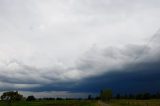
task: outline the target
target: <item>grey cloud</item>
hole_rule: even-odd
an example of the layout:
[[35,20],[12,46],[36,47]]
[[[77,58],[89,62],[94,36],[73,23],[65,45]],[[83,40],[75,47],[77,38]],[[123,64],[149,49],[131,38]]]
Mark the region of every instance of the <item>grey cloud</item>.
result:
[[[123,47],[117,48],[119,47],[108,47],[102,48],[102,49],[95,46],[94,46],[83,55],[78,60],[75,65],[75,66],[65,68],[62,66],[54,66],[46,68],[37,68],[30,66],[26,65],[23,63],[16,60],[12,60],[6,63],[3,63],[4,67],[1,67],[1,73],[0,77],[2,84],[4,83],[11,84],[19,84],[19,86],[17,85],[17,89],[21,88],[20,87],[25,88],[25,85],[22,84],[26,84],[26,88],[28,88],[32,83],[34,88],[34,84],[39,86],[43,86],[53,84],[57,85],[57,89],[60,89],[61,86],[64,91],[63,86],[68,83],[75,83],[80,81],[83,79],[92,77],[100,75],[103,75],[103,73],[109,73],[115,70],[127,70],[126,66],[132,69],[137,64],[152,62],[154,63],[157,59],[158,62],[159,52],[158,47],[155,45],[158,44],[153,42],[152,45],[136,45],[130,44]],[[58,83],[62,83],[60,87]],[[143,69],[145,69],[144,66]],[[71,81],[74,80],[76,81]]]
[[[120,0],[122,1],[110,0],[81,0],[73,1],[75,0],[45,1],[28,0],[26,1],[17,0],[13,1],[9,0],[0,0],[0,50],[0,85],[10,89],[33,90],[38,90],[37,87],[41,90],[72,90],[78,87],[84,91],[83,84],[84,85],[87,78],[94,80],[99,80],[101,77],[96,77],[104,74],[107,76],[108,73],[115,72],[114,70],[125,71],[129,70],[125,67],[133,68],[138,64],[143,64],[148,62],[152,64],[151,62],[158,64],[159,50],[159,32],[149,45],[145,43],[157,29],[159,26],[160,20],[159,9],[160,2],[157,0],[153,1],[145,0],[140,1],[138,0],[132,1]],[[66,87],[68,84],[74,84],[70,87]],[[113,79],[107,79],[104,81],[111,80]],[[86,89],[90,89],[88,86]],[[142,69],[147,70],[143,67]],[[87,84],[91,82],[86,82]]]

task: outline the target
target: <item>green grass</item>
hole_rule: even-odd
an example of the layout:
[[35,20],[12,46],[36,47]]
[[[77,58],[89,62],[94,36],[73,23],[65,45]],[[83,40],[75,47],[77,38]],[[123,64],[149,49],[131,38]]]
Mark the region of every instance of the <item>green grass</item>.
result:
[[160,106],[160,100],[112,100],[110,104],[112,106]]
[[7,102],[2,102],[1,100],[0,105],[1,106],[97,106],[97,101],[93,101],[83,100],[47,100],[49,101],[45,100],[40,100],[42,101],[36,101],[30,102],[24,101],[14,102],[11,104],[5,103]]

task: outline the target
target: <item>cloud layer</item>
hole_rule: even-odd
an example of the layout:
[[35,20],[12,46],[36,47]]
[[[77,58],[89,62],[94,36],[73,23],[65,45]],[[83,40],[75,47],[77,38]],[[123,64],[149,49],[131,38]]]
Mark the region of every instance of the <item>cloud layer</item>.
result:
[[158,84],[160,80],[158,77],[160,68],[159,49],[160,33],[155,31],[158,30],[160,23],[160,16],[159,12],[160,2],[157,0],[152,1],[148,0],[136,0],[132,1],[122,0],[118,1],[114,0],[61,0],[57,1],[49,0],[26,0],[28,1],[17,0],[13,1],[9,0],[0,0],[0,70],[0,91],[8,90],[43,91],[57,91],[80,92],[87,92],[91,91],[96,92],[106,87],[110,87],[117,90],[120,88],[125,91],[131,87],[141,85],[139,90],[145,89],[151,90],[150,85],[156,88],[153,90],[159,90],[160,88]]

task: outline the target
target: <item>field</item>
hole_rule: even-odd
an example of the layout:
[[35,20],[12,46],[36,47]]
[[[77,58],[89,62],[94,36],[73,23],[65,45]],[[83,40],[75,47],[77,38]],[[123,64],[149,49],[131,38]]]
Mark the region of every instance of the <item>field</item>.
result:
[[41,100],[41,101],[28,102],[26,101],[14,102],[11,104],[4,102],[1,101],[0,104],[0,106],[98,106],[97,103],[97,101],[93,101],[83,100],[47,100],[49,101],[45,100]]
[[112,100],[110,104],[110,106],[160,106],[160,100]]
[[[14,102],[11,104],[4,102],[1,101],[0,104],[0,106],[101,106],[99,103],[98,105],[98,101],[94,100],[44,100],[38,101],[39,100],[35,101],[29,102],[26,101]],[[101,105],[103,106],[160,106],[160,100],[112,100],[108,105]]]

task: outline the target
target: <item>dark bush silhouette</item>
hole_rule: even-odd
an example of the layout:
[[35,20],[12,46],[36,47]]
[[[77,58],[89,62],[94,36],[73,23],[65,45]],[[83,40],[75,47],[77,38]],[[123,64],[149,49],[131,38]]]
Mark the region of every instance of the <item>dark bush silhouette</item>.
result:
[[56,100],[65,100],[63,98],[57,97]]
[[100,98],[101,97],[97,96],[96,95],[95,100],[99,100]]
[[92,96],[90,95],[88,95],[88,100],[91,100],[92,98]]
[[116,99],[120,99],[121,97],[120,93],[119,95],[118,93],[116,96]]
[[143,95],[143,99],[151,99],[151,97],[150,93],[144,93]]
[[28,96],[26,100],[27,101],[33,101],[37,99],[32,95],[33,96]]

